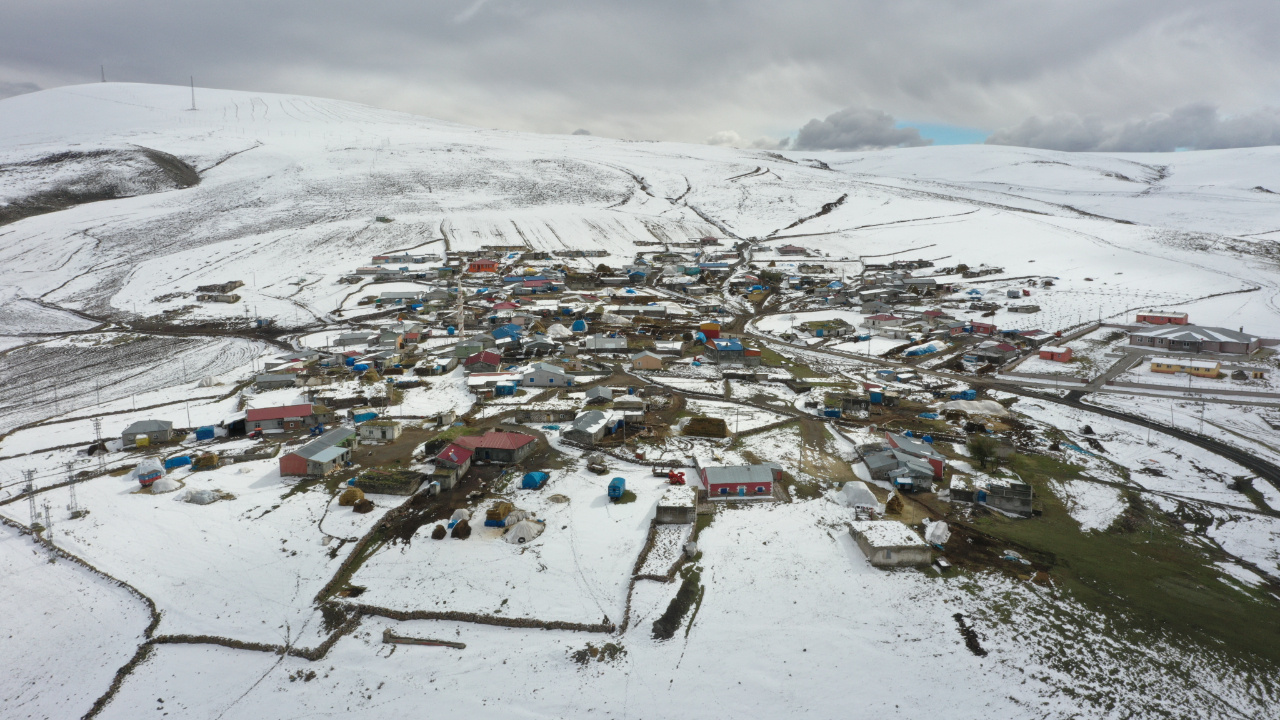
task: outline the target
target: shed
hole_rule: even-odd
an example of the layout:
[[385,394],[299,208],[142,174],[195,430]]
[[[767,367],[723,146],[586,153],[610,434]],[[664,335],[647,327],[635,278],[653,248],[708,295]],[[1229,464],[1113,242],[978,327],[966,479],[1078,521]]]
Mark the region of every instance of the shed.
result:
[[385,419],[372,419],[361,424],[358,429],[361,441],[373,441],[392,442],[399,438],[402,433],[402,424],[397,421]]
[[[122,442],[125,447],[137,445],[148,445],[158,442],[163,442],[171,440],[173,436],[173,422],[161,420],[144,420],[132,423],[122,433]],[[142,438],[146,438],[141,442],[137,442]]]
[[335,471],[345,462],[350,459],[351,447],[355,445],[357,434],[355,429],[350,427],[338,427],[328,431],[298,449],[281,456],[279,463],[281,476],[323,476]]
[[903,523],[895,521],[854,521],[851,525],[850,533],[871,564],[878,567],[893,567],[923,565],[928,565],[932,559],[932,553],[927,543],[914,531]]

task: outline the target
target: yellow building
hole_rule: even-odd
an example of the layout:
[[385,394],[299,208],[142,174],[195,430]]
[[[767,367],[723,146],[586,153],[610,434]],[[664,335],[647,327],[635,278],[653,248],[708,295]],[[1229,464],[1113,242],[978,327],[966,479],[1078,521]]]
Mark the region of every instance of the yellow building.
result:
[[1162,357],[1152,359],[1150,370],[1154,372],[1170,374],[1185,372],[1191,375],[1208,378],[1217,378],[1220,373],[1220,362],[1208,360],[1178,359]]

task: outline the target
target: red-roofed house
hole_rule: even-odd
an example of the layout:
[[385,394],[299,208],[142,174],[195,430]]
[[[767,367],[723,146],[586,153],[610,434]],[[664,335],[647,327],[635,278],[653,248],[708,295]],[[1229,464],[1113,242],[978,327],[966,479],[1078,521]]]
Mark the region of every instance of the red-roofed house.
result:
[[869,327],[880,327],[901,325],[905,319],[891,314],[883,313],[869,316],[865,319],[864,324]]
[[494,372],[498,370],[501,364],[501,355],[495,351],[486,350],[467,357],[464,362],[464,367],[467,373]]
[[481,461],[507,464],[519,462],[529,455],[536,447],[536,438],[522,433],[491,430],[480,436],[460,436],[454,443],[473,451],[473,458],[477,461]]
[[497,261],[489,259],[478,258],[470,262],[467,271],[469,273],[473,273],[496,272],[498,267]]
[[497,311],[506,310],[512,310],[519,309],[521,306],[517,303],[508,301],[504,301],[495,304],[491,309]]
[[977,335],[991,335],[995,333],[997,329],[996,325],[988,323],[976,322],[971,322],[970,325],[972,334]]
[[455,486],[457,482],[470,468],[473,455],[473,451],[454,443],[447,445],[434,459],[436,468],[433,474],[433,480],[440,483],[442,489],[449,489]]
[[246,429],[250,431],[257,429],[268,430],[295,430],[316,425],[319,420],[315,414],[312,403],[263,408],[251,408],[246,411]]

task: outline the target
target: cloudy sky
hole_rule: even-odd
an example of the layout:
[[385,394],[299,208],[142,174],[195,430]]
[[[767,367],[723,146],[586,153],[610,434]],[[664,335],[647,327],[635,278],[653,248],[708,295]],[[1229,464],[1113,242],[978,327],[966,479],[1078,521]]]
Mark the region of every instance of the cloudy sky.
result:
[[220,0],[7,0],[0,8],[0,95],[98,80],[100,63],[111,80],[183,84],[192,73],[200,85],[348,99],[481,126],[558,133],[582,129],[611,137],[768,146],[786,138],[792,147],[845,149],[981,140],[1076,150],[1142,150],[1280,143],[1280,3],[1275,0],[873,0],[677,0],[360,0]]

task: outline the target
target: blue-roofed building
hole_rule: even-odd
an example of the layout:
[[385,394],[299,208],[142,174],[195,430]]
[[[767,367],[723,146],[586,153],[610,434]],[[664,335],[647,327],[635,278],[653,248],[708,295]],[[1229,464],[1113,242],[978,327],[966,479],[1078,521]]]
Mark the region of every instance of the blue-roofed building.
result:
[[707,339],[704,345],[707,357],[721,364],[731,364],[751,366],[759,366],[762,360],[761,351],[743,346],[741,340],[734,338]]

